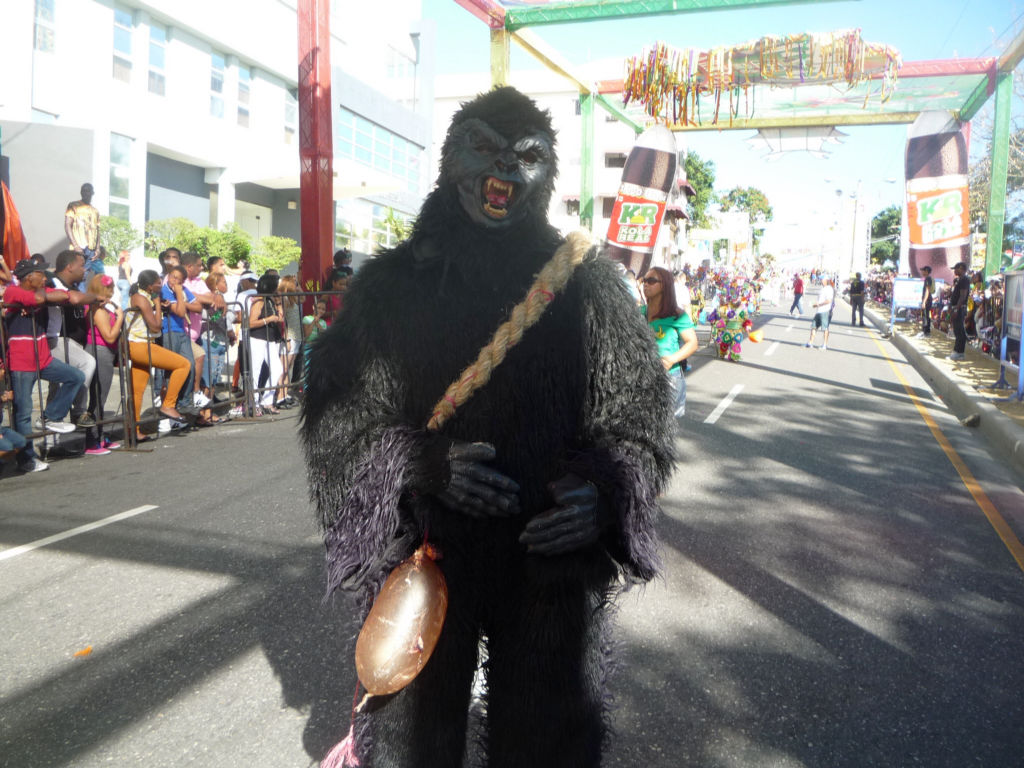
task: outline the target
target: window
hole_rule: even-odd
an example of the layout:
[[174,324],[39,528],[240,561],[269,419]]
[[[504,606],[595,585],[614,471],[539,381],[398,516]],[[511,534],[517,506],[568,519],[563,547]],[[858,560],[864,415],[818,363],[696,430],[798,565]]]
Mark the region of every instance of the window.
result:
[[350,158],[388,174],[404,182],[404,186],[412,193],[419,193],[419,172],[422,148],[393,133],[342,108],[334,121],[334,154],[338,157]]
[[297,92],[290,89],[285,91],[284,120],[285,143],[289,144],[293,143],[298,124],[298,105]]
[[129,196],[132,141],[129,137],[111,133],[110,144],[109,199],[109,215],[129,221],[130,207]]
[[51,53],[55,51],[55,0],[35,0],[34,47],[36,51]]
[[601,197],[602,205],[602,218],[611,219],[616,197]]
[[131,13],[123,8],[114,7],[113,49],[113,67],[112,76],[116,79],[126,83],[131,81],[132,65],[132,34],[133,22]]
[[605,168],[624,168],[626,159],[626,155],[622,153],[609,153],[605,155]]
[[165,67],[167,36],[166,28],[157,24],[150,24],[148,88],[150,92],[161,96],[165,95],[166,77]]
[[237,121],[239,126],[245,127],[249,127],[250,123],[250,115],[249,111],[251,75],[250,69],[246,66],[239,66],[238,71],[238,106]]
[[216,118],[224,118],[224,89],[225,59],[223,55],[213,52],[211,55],[211,83],[210,114]]

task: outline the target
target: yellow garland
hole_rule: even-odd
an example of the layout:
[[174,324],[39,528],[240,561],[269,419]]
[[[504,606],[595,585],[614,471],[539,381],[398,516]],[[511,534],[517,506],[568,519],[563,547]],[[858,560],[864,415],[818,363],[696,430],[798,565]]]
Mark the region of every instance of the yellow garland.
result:
[[558,248],[550,260],[537,275],[525,298],[513,308],[509,319],[496,330],[489,344],[481,350],[476,361],[464,370],[435,406],[427,428],[435,432],[479,389],[488,382],[494,369],[505,359],[507,352],[519,342],[525,331],[537,322],[555,296],[564,289],[575,269],[582,261],[591,244],[591,235],[581,230],[569,234],[564,244]]

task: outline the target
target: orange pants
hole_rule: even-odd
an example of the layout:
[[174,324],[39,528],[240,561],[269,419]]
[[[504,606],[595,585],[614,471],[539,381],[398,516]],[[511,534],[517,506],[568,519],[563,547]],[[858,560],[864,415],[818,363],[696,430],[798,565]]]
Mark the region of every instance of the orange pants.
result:
[[175,408],[178,396],[191,370],[191,365],[186,358],[157,345],[150,345],[140,342],[129,342],[129,348],[132,365],[132,380],[136,421],[140,417],[143,394],[148,384],[150,376],[150,359],[153,367],[169,372],[169,377],[166,394],[162,403],[162,408]]

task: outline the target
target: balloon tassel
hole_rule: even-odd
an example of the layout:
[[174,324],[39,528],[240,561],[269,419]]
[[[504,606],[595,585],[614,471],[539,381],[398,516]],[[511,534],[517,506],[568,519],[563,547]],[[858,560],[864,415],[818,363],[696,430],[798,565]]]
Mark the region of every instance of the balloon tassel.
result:
[[334,747],[328,754],[320,764],[320,768],[346,768],[348,767],[357,768],[361,763],[356,755],[355,748],[354,723],[353,722],[345,739]]

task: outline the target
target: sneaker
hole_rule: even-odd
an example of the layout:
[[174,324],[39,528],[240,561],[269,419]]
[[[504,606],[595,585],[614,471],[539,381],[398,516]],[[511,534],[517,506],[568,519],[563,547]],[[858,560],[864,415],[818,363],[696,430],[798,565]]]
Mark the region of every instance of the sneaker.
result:
[[827,350],[827,345],[823,344],[822,344],[820,348],[820,350],[825,351]]
[[167,433],[171,431],[171,420],[168,418],[161,418],[158,424],[158,433]]
[[94,456],[108,455],[112,452],[108,449],[99,446],[95,446],[97,447],[88,448],[84,450],[85,455]]
[[157,409],[161,406],[162,402],[161,396],[157,394],[152,397],[153,407]]
[[45,471],[49,469],[49,464],[46,463],[37,458],[33,458],[30,463],[21,464],[18,466],[18,470],[24,473],[28,473]]
[[960,353],[954,352],[949,355],[947,359],[955,361],[960,361],[965,359],[965,353]]
[[105,439],[104,439],[101,444],[103,448],[110,450],[116,450],[122,448],[122,443]]
[[75,425],[62,421],[57,421],[49,420],[44,423],[41,419],[36,419],[34,423],[35,429],[42,431],[48,431],[59,434],[73,433],[76,429]]
[[89,413],[82,413],[75,421],[75,425],[80,428],[88,428],[96,426],[96,421]]
[[811,347],[811,343],[810,342],[806,342],[804,346],[805,348],[809,348]]
[[208,405],[211,402],[209,397],[201,392],[196,392],[193,396],[193,402],[194,406],[201,409]]
[[240,406],[235,406],[230,410],[228,415],[232,418],[240,418],[244,416],[244,411],[243,407],[239,405]]

